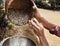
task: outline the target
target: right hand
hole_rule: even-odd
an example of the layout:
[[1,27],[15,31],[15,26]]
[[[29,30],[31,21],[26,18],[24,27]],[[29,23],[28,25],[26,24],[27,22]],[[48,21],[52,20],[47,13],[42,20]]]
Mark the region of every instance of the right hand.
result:
[[32,18],[29,22],[30,26],[34,29],[38,36],[44,36],[44,29],[42,24],[38,22],[36,18]]

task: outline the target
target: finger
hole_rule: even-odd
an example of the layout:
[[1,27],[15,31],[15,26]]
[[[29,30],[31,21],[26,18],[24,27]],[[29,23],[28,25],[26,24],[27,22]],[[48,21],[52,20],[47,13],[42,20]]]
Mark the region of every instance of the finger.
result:
[[33,25],[29,19],[29,23],[30,27],[32,27],[35,31],[37,34],[38,30],[35,26],[34,23]]
[[37,28],[33,25],[32,26],[31,22],[29,22],[30,27],[34,29],[34,33],[35,31],[38,36],[40,34],[37,32],[39,32]]
[[31,20],[30,23],[32,28],[33,28],[37,35],[43,35],[44,31],[42,30],[44,29],[38,26]]
[[32,6],[36,6],[34,1],[32,0],[30,0],[30,4],[31,3],[34,5]]
[[36,23],[31,20],[30,23],[32,26],[39,30],[41,30],[41,27],[36,24]]
[[32,21],[36,23],[37,24],[39,24],[38,20],[36,18],[32,18]]
[[29,24],[31,27],[35,27],[36,29],[37,25],[31,20],[29,20]]
[[11,4],[14,0],[10,0],[8,4],[8,8],[9,8]]
[[32,18],[32,21],[36,23],[36,25],[42,28],[43,28],[43,25],[41,23],[40,24],[36,18]]
[[30,20],[32,21],[36,23],[37,23],[37,21],[34,17]]

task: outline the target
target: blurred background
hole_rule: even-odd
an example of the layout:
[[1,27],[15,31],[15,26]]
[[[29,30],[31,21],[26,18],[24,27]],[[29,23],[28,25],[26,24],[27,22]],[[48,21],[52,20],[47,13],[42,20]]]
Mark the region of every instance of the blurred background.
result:
[[60,8],[60,0],[34,0],[37,6],[37,7],[42,8],[40,7],[45,8],[55,9]]

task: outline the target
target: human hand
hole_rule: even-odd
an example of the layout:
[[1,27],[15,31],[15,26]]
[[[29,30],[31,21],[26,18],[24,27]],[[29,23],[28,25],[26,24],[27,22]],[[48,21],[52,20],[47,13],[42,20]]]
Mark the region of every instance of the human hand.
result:
[[43,32],[44,29],[42,24],[38,22],[36,18],[32,18],[29,22],[31,28],[32,27],[34,29],[38,36],[44,36],[44,30]]
[[54,34],[59,37],[60,37],[60,26],[57,25],[52,29],[48,31],[52,34]]

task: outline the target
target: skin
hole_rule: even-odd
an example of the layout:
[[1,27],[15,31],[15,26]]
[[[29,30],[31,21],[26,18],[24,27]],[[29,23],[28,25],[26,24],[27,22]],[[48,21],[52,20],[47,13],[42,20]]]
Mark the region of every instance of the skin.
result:
[[49,22],[42,17],[41,16],[37,7],[33,1],[32,1],[34,5],[33,7],[32,5],[33,13],[34,11],[34,16],[32,17],[35,17],[39,22],[40,24],[41,22],[44,27],[45,28],[51,31],[53,30],[50,30],[56,27],[57,26]]
[[47,21],[42,17],[40,15],[37,9],[35,9],[37,10],[33,12],[35,13],[34,16],[37,20],[43,24],[43,26],[49,30],[53,29],[55,26],[55,25],[50,23]]
[[[41,46],[49,46],[44,34],[44,28],[42,24],[38,22],[39,21],[35,18],[32,18],[29,22],[30,26],[34,29],[38,36],[40,40],[41,44]],[[43,41],[44,41],[44,42],[43,43]]]
[[[51,30],[53,29],[57,26],[55,25],[50,23],[42,17],[41,16],[38,9],[33,0],[28,0],[31,2],[32,6],[31,8],[34,14],[33,18],[34,16],[34,18],[30,20],[29,24],[30,22],[30,25],[33,25],[31,27],[34,29],[41,40],[41,44],[43,45],[40,46],[49,46],[44,34],[44,29],[42,28],[45,28],[49,30],[49,31],[53,31]],[[8,12],[8,8],[13,7],[13,5],[11,5],[13,1],[14,3],[14,0],[11,0],[8,4],[7,10]],[[16,3],[16,5],[17,5],[17,4]],[[15,6],[14,5],[14,7],[15,7]],[[44,42],[43,43],[43,41],[44,41]]]
[[49,22],[42,17],[41,16],[37,7],[33,1],[32,1],[34,5],[32,7],[34,15],[33,17],[35,17],[39,22],[40,24],[41,22],[44,27],[45,28],[52,34],[54,34],[59,37],[60,37],[60,26],[53,24]]
[[[40,22],[43,24],[44,28],[48,29],[49,31],[53,31],[50,29],[53,29],[57,26],[49,22],[42,17],[41,16],[38,9],[33,0],[28,0],[31,4],[31,8],[34,14],[34,16],[32,17],[34,17]],[[7,7],[6,11],[8,11],[8,9],[13,7],[14,8],[15,7],[19,9],[20,7],[20,9],[23,8],[24,5],[22,3],[23,3],[24,0],[22,2],[21,4],[23,5],[19,5],[18,7],[18,4],[14,5],[16,2],[16,1],[19,2],[16,0],[6,0],[6,2],[10,2],[6,4],[9,4],[5,7]],[[20,2],[21,2],[21,1],[20,0]],[[13,4],[13,5],[12,6],[12,4]],[[17,6],[16,7],[16,5],[17,5]]]
[[[38,17],[41,14],[37,15],[38,14],[37,9],[34,8],[37,8],[34,2],[31,0],[30,1],[32,5],[32,10],[34,12],[34,16],[33,16],[34,18],[30,20],[29,24],[30,23],[30,25],[33,25],[33,26],[31,26],[37,32],[37,35],[38,35],[39,39],[42,39],[40,41],[41,42],[41,46],[49,46],[48,43],[45,37],[45,35],[44,35],[44,30],[42,24],[40,22],[38,22],[38,19],[37,20]],[[8,8],[10,8],[11,4],[14,1],[12,0],[8,4],[7,10],[8,10]],[[35,21],[35,22],[32,21]],[[45,41],[43,42],[43,41]],[[8,1],[7,2],[8,2]],[[37,18],[36,18],[37,17]],[[36,23],[35,23],[36,22]]]
[[[31,3],[32,7],[31,7],[32,11],[33,11],[34,15],[33,17],[35,17],[37,20],[43,24],[44,28],[48,29],[49,31],[52,31],[52,29],[54,29],[57,26],[56,25],[49,22],[42,17],[41,17],[41,15],[40,15],[39,11],[33,0],[29,0],[29,2]],[[24,6],[23,3],[21,3],[22,5],[20,5],[18,6],[19,3],[18,4],[16,4],[16,1],[19,2],[19,1],[16,0],[6,0],[7,5],[6,5],[6,12],[8,13],[7,11],[8,11],[9,8],[15,8],[15,7],[19,9],[20,9],[25,7],[23,7]],[[14,5],[15,3],[16,5]],[[22,1],[23,2],[24,0]],[[8,3],[8,2],[10,2]],[[21,1],[20,1],[21,2]],[[13,5],[12,5],[13,4]]]

